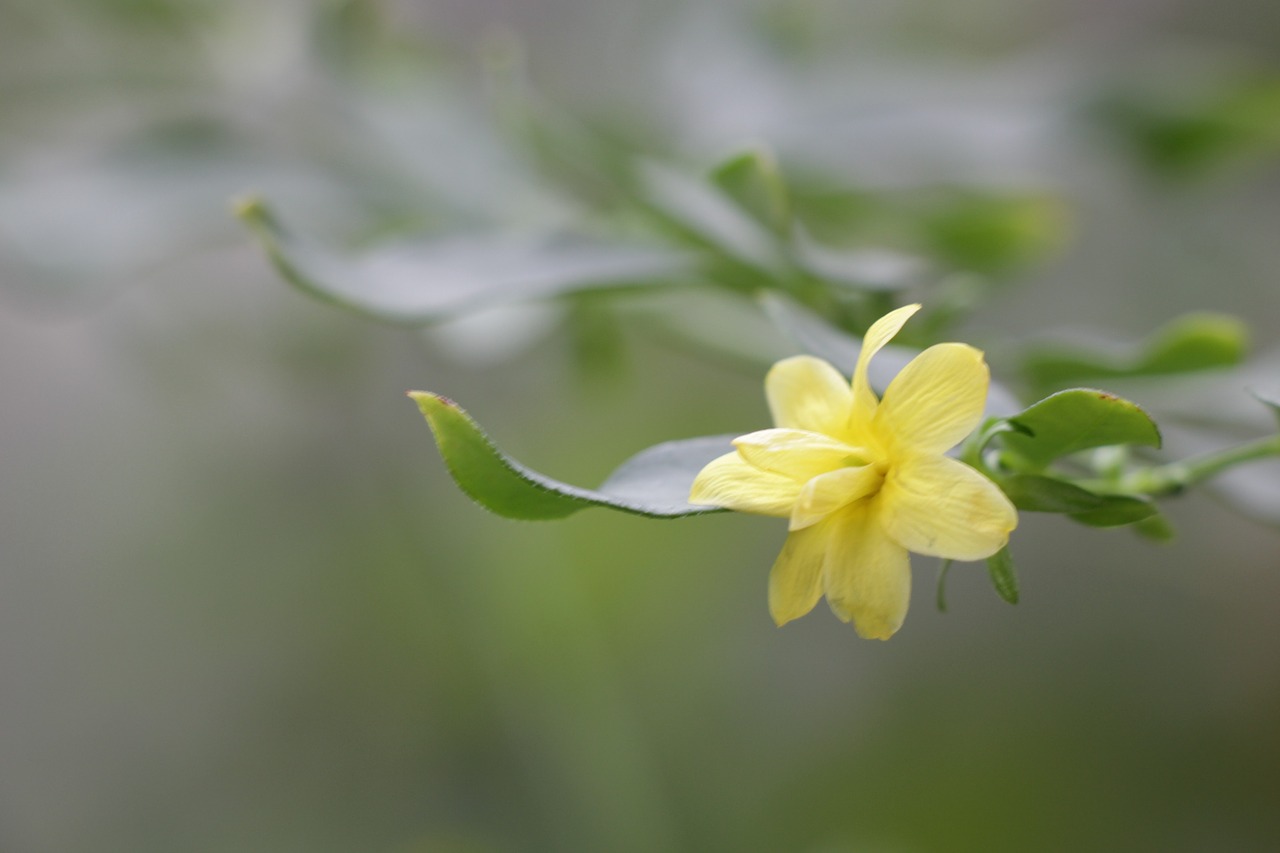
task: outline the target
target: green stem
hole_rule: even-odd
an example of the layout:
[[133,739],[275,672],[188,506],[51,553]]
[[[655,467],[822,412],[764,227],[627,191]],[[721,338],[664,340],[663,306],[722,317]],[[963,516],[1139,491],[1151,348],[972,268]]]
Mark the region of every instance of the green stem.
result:
[[[1118,484],[1122,493],[1158,496],[1175,494],[1188,487],[1210,478],[1236,465],[1255,460],[1280,455],[1280,434],[1212,453],[1135,472],[1121,479]],[[1107,491],[1115,491],[1115,484],[1111,484],[1111,488],[1102,487]]]

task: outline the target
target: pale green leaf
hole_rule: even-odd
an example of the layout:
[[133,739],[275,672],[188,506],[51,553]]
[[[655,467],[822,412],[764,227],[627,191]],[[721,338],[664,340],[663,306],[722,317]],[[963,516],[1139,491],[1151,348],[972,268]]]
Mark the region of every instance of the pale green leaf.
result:
[[1039,388],[1056,388],[1068,383],[1096,379],[1164,375],[1237,366],[1245,358],[1249,341],[1248,330],[1240,320],[1225,314],[1194,313],[1177,318],[1156,332],[1134,349],[1068,344],[1045,345],[1025,355],[1024,369],[1031,382]]
[[237,206],[237,213],[255,233],[278,271],[295,286],[322,299],[379,319],[408,324],[425,324],[509,301],[525,301],[598,290],[667,284],[682,280],[692,267],[688,256],[677,251],[583,237],[476,234],[442,236],[384,245],[358,253],[339,252],[296,237],[285,229],[260,201],[250,199]]

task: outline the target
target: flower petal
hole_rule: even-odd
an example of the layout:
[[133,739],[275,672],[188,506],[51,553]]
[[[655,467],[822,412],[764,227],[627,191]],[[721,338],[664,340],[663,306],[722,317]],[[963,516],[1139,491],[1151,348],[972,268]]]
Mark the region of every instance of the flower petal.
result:
[[908,449],[913,453],[939,454],[956,445],[977,427],[982,420],[989,383],[989,372],[981,351],[964,344],[944,343],[926,349],[899,372],[887,388],[873,421],[873,431],[887,446]]
[[811,356],[795,356],[778,362],[772,367],[765,379],[766,398],[776,427],[799,429],[831,435],[841,435],[847,422],[852,399],[847,381],[831,364]]
[[811,611],[823,594],[822,577],[832,526],[819,524],[808,528],[790,533],[769,575],[768,601],[770,613],[776,624],[780,626]]
[[876,499],[881,521],[887,534],[902,546],[916,553],[958,560],[975,560],[991,556],[1007,543],[1010,532],[1017,526],[1017,513],[1012,504],[993,482],[963,463],[944,456],[910,457],[891,469]]
[[865,451],[824,434],[795,429],[766,429],[734,439],[733,444],[747,462],[764,470],[790,477],[802,483],[819,475],[845,466],[866,464]]
[[689,500],[693,504],[719,506],[738,511],[783,517],[788,516],[803,483],[781,475],[762,470],[748,463],[735,451],[712,460],[699,472],[692,485]]
[[852,418],[856,421],[853,425],[855,432],[861,432],[860,425],[869,422],[877,407],[878,402],[867,378],[867,367],[871,358],[893,338],[909,318],[921,308],[918,303],[901,307],[885,315],[871,325],[863,339],[862,346],[852,379],[852,389],[853,399]]
[[841,508],[876,492],[884,479],[882,471],[872,464],[855,467],[845,467],[818,476],[808,481],[801,490],[792,510],[790,518],[790,530],[796,531],[817,523]]
[[887,640],[899,629],[905,618],[909,604],[911,582],[908,551],[884,533],[874,501],[852,506],[820,528],[831,526],[824,572],[825,594],[832,610],[842,621],[852,621],[857,632],[862,638]]

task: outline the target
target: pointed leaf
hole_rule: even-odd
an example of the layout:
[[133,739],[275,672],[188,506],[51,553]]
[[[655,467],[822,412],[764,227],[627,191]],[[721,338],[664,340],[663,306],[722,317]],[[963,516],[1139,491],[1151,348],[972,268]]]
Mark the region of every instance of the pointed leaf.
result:
[[668,442],[651,447],[628,460],[597,490],[584,489],[563,483],[528,469],[501,452],[462,407],[442,396],[427,392],[409,392],[432,429],[444,461],[461,490],[489,510],[505,517],[530,520],[562,518],[594,505],[649,517],[678,517],[720,511],[716,508],[688,504],[689,489],[698,472],[712,459],[731,450],[732,436],[715,436]]
[[1011,554],[1006,546],[986,560],[989,576],[995,589],[1001,598],[1011,604],[1017,604],[1019,600],[1019,590]]
[[580,237],[548,236],[537,238],[488,234],[453,235],[385,245],[360,253],[341,253],[292,236],[260,201],[251,199],[238,205],[237,213],[254,232],[281,275],[302,290],[321,299],[387,321],[421,325],[506,301],[541,299],[578,292],[671,283],[685,275],[691,267],[687,256],[676,251]]
[[1134,403],[1107,392],[1090,389],[1071,389],[1051,395],[1009,419],[1025,431],[1004,433],[1001,437],[1005,447],[1034,468],[1042,468],[1056,459],[1082,450],[1109,445],[1126,444],[1160,447],[1161,439],[1157,426],[1146,413]]
[[1250,389],[1250,393],[1260,402],[1264,405],[1268,407],[1276,418],[1278,427],[1280,427],[1280,395],[1275,394],[1254,389]]

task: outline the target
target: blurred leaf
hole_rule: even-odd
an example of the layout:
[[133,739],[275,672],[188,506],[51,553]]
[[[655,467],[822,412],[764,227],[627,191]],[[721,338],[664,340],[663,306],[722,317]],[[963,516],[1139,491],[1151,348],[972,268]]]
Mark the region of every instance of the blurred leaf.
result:
[[1085,379],[1162,375],[1236,366],[1244,360],[1248,346],[1248,329],[1241,321],[1228,315],[1205,313],[1194,313],[1177,318],[1154,333],[1134,351],[1127,353],[1108,352],[1076,346],[1045,347],[1031,352],[1025,357],[1024,370],[1030,381],[1039,388],[1050,388]]
[[759,148],[739,154],[721,163],[712,172],[712,182],[762,224],[781,237],[790,235],[792,223],[791,206],[788,189],[781,175],[775,158],[768,149]]
[[1255,389],[1251,389],[1250,392],[1256,399],[1271,410],[1277,421],[1277,426],[1280,427],[1280,398],[1268,392],[1261,392]]
[[444,461],[461,490],[490,511],[506,517],[526,520],[562,518],[594,505],[650,517],[678,517],[720,511],[716,508],[691,505],[686,500],[697,473],[712,459],[732,450],[731,436],[712,436],[664,443],[648,448],[621,465],[598,490],[582,489],[551,479],[528,469],[502,453],[464,410],[447,398],[428,392],[409,392],[431,428]]
[[1143,537],[1156,542],[1168,542],[1175,538],[1176,533],[1172,525],[1162,513],[1157,512],[1146,518],[1133,523],[1133,529]]
[[1201,177],[1233,163],[1280,153],[1280,76],[1270,74],[1253,76],[1221,85],[1212,93],[1189,99],[1179,93],[1172,99],[1144,95],[1114,99],[1104,106],[1103,117],[1123,133],[1142,161],[1155,171],[1169,177],[1185,179]]
[[1138,405],[1107,392],[1090,389],[1071,389],[1051,395],[1009,419],[1026,431],[1003,433],[1002,440],[1005,447],[1035,468],[1042,468],[1060,457],[1091,448],[1119,444],[1135,444],[1159,448],[1161,441],[1158,427]]
[[961,269],[991,274],[1001,274],[1041,260],[1059,248],[1065,240],[1067,232],[1067,211],[1060,199],[1044,194],[1002,195],[961,191],[924,215],[923,228],[927,245],[950,264]]
[[886,291],[901,290],[921,282],[929,265],[920,257],[891,250],[867,248],[859,249],[832,248],[816,243],[802,230],[797,230],[793,247],[796,262],[812,275],[823,281],[865,291]]
[[986,560],[989,576],[994,587],[1001,598],[1011,604],[1017,604],[1019,600],[1019,593],[1017,580],[1011,555],[1007,545]]
[[273,214],[257,199],[240,203],[236,211],[257,236],[279,272],[301,290],[338,305],[376,318],[407,324],[424,324],[504,301],[529,300],[590,291],[637,286],[670,285],[690,271],[690,260],[685,254],[669,250],[583,237],[552,237],[534,238],[489,234],[458,235],[391,244],[357,254],[344,254],[295,238],[281,227]]
[[701,248],[714,250],[727,257],[761,270],[776,271],[782,262],[775,237],[735,202],[734,198],[713,183],[686,175],[674,169],[651,162],[641,164],[640,171],[643,200],[686,240]]

